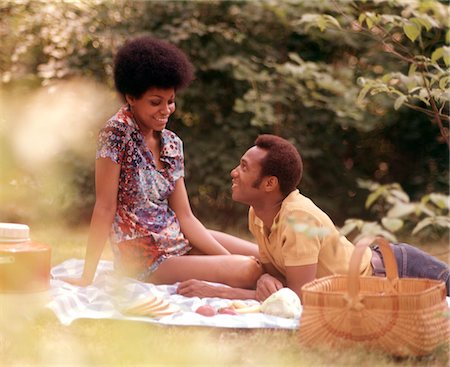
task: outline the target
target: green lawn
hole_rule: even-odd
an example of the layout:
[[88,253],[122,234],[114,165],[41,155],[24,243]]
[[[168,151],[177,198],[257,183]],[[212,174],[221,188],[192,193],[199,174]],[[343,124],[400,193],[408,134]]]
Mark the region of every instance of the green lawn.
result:
[[[145,323],[108,320],[77,320],[70,326],[62,326],[49,311],[43,311],[33,320],[11,328],[7,331],[0,329],[0,366],[51,366],[57,365],[80,366],[275,366],[399,366],[448,366],[450,348],[446,346],[439,349],[432,355],[421,358],[398,359],[377,353],[373,353],[357,348],[350,350],[334,350],[326,348],[307,351],[299,346],[296,331],[261,329],[244,330],[191,327],[173,327],[157,326]],[[32,230],[32,237],[52,245],[52,261],[54,265],[68,258],[84,256],[86,229],[75,230]],[[443,253],[442,243],[436,250]],[[104,257],[109,259],[110,253],[106,251]]]

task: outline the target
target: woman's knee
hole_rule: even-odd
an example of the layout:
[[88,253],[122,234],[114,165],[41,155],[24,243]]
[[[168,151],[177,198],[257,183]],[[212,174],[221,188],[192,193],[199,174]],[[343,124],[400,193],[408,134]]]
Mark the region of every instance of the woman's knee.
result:
[[262,264],[258,259],[253,256],[247,256],[243,259],[242,270],[240,273],[240,280],[242,283],[241,287],[246,288],[255,288],[257,281],[262,274]]

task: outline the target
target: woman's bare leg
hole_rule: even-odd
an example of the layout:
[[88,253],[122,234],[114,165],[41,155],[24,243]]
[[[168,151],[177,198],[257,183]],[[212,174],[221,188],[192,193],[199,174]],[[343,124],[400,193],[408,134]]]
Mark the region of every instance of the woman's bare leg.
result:
[[225,248],[232,254],[238,254],[242,255],[253,256],[259,259],[259,253],[257,244],[237,237],[226,233],[213,230],[208,230],[215,239]]
[[250,256],[236,255],[193,255],[189,256],[177,256],[171,257],[165,260],[152,275],[148,281],[157,284],[170,284],[191,279],[195,279],[226,284],[232,287],[254,289],[256,286],[256,282],[262,273],[262,266],[258,259]]

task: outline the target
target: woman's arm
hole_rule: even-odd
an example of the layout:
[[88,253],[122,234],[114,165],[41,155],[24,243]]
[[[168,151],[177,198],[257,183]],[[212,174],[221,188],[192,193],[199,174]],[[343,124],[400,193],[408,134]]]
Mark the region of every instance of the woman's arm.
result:
[[75,285],[86,286],[92,283],[98,264],[110,231],[116,210],[117,204],[117,197],[120,169],[120,165],[107,158],[99,158],[96,162],[96,172],[95,176],[96,184],[96,200],[91,220],[83,273],[81,278],[63,278],[61,279]]
[[206,255],[219,255],[230,254],[208,231],[198,219],[193,214],[190,206],[188,197],[183,178],[182,177],[175,183],[175,189],[169,199],[169,204],[176,214],[181,226],[181,230],[191,244]]

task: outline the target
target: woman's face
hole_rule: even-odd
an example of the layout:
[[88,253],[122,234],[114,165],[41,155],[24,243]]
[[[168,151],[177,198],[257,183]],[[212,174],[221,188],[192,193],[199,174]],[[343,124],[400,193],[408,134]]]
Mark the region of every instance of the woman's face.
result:
[[150,88],[138,99],[130,95],[126,95],[126,99],[130,106],[136,121],[140,128],[143,134],[162,131],[166,127],[169,117],[175,110],[175,92],[174,88],[166,89]]

